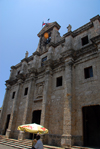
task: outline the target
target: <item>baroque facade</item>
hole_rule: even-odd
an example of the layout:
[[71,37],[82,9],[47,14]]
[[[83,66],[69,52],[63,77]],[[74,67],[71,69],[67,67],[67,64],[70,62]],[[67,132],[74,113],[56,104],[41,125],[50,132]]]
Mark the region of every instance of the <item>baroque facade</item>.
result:
[[11,73],[9,78],[6,82],[6,86],[7,86],[1,114],[0,129],[0,133],[4,135],[8,138],[16,138],[20,139],[27,138],[31,139],[31,134],[23,132],[19,132],[17,129],[18,125],[33,123],[33,122],[38,123],[46,127],[49,131],[49,133],[43,136],[43,143],[46,144],[58,146],[69,146],[73,145],[86,146],[100,146],[99,137],[100,139],[100,72],[100,16],[98,15],[89,20],[90,22],[75,30],[76,31],[71,31],[71,25],[68,26],[68,32],[61,37],[59,32],[60,26],[57,22],[55,22],[45,25],[42,30],[38,33],[38,37],[40,38],[37,50],[29,57],[27,51],[25,58],[21,60],[21,62],[16,65],[11,67]]

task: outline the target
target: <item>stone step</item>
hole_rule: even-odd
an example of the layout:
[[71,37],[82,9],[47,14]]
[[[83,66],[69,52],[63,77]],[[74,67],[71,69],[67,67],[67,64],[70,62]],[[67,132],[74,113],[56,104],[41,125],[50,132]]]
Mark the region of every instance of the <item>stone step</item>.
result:
[[45,147],[43,148],[54,149],[64,149],[66,148],[62,148],[54,146],[46,145],[42,145]]
[[[16,140],[12,139],[14,140],[10,139],[0,139],[0,144],[6,145],[9,146],[16,148],[18,148],[23,149],[21,148],[27,149],[31,148],[31,145],[27,145],[21,141]],[[26,141],[26,143],[27,143],[27,142]]]
[[25,144],[31,145],[32,143],[32,141],[21,140],[9,139],[0,139],[0,141],[5,141],[14,143]]
[[[16,148],[23,149],[27,149],[31,148],[31,144],[32,144],[30,139],[28,143],[28,140],[24,140],[20,141],[12,139],[0,139],[0,144],[5,145]],[[30,143],[30,145],[27,145],[25,144]],[[44,149],[47,149],[45,146]],[[23,146],[23,144],[24,144],[24,145]]]
[[27,146],[21,146],[12,144],[6,143],[1,143],[1,144],[12,147],[16,148],[20,148],[20,149],[24,148],[29,149],[29,147]]
[[[1,135],[0,136],[0,144],[2,144],[16,148],[23,149],[27,149],[31,148],[32,144],[32,140],[26,139],[22,140],[18,140],[9,138],[10,139],[5,138],[5,136]],[[96,148],[83,147],[79,146],[65,147],[66,148],[52,146],[46,145],[44,145],[44,149],[94,149]]]
[[10,145],[11,147],[11,145],[15,146],[26,147],[32,147],[30,146],[20,144],[16,144],[8,142],[0,142],[0,144]]
[[[0,142],[0,144],[3,144],[9,146],[17,147],[20,148],[18,147],[23,148],[29,148],[29,146],[23,145],[15,144],[8,142]],[[31,146],[30,145],[30,147],[31,147]]]
[[84,147],[77,146],[73,146],[74,148],[75,149],[96,149],[96,148]]

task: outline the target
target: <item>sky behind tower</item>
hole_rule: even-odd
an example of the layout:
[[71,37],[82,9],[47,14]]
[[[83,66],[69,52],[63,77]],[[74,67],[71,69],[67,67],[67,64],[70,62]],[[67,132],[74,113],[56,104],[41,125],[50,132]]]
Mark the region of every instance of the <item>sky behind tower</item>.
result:
[[2,106],[5,93],[6,90],[5,81],[9,79],[10,73],[10,67],[15,65],[19,63],[25,56],[26,51],[30,52],[29,53],[29,56],[33,54],[36,50],[38,45],[39,39],[37,35],[42,28],[42,21],[47,22],[48,18],[50,18],[49,22],[51,23],[52,22],[57,21],[61,28],[59,31],[61,36],[67,32],[67,27],[70,23],[72,27],[72,31],[82,26],[90,21],[90,19],[99,14],[100,16],[100,0],[0,0],[0,107]]

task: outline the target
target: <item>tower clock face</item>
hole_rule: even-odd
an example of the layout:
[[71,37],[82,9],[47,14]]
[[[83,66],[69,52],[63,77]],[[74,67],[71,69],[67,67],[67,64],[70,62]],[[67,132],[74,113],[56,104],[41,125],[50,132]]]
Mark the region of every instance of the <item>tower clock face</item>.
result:
[[49,38],[49,34],[48,33],[44,33],[44,38],[47,39]]
[[50,42],[51,38],[51,33],[46,33],[48,32],[44,33],[45,43],[46,44],[48,44]]

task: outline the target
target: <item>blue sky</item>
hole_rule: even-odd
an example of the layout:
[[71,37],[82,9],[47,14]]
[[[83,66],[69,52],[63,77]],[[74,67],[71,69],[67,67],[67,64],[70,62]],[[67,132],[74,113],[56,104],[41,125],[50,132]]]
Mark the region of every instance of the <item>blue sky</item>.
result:
[[100,0],[0,0],[0,107],[2,106],[5,93],[6,90],[5,81],[9,79],[10,71],[10,67],[19,63],[25,56],[26,51],[30,52],[29,53],[29,56],[33,54],[37,48],[39,39],[37,36],[38,32],[42,29],[42,21],[46,22],[49,17],[50,19],[49,23],[50,22],[52,22],[56,21],[60,24],[61,28],[59,31],[61,36],[67,32],[67,28],[66,28],[70,23],[72,27],[72,31],[76,29],[89,22],[91,18],[99,14],[100,16]]

